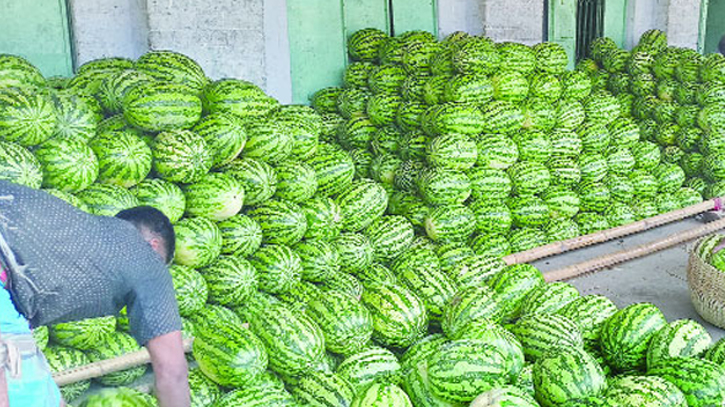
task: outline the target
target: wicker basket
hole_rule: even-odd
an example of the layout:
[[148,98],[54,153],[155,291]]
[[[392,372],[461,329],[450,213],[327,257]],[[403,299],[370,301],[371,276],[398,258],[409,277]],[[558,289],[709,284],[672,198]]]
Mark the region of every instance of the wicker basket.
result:
[[690,254],[687,271],[687,276],[691,299],[694,306],[699,315],[705,320],[710,323],[721,328],[725,329],[725,272],[719,270],[713,266],[705,262],[697,253],[697,249],[700,245],[703,239],[700,238]]

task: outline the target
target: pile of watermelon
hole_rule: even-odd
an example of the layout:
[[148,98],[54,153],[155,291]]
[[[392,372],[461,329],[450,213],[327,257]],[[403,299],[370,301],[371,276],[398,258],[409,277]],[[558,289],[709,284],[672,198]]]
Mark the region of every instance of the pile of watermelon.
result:
[[[725,135],[719,101],[725,58],[701,56],[692,73],[681,72],[688,51],[667,48],[662,32],[647,32],[631,56],[602,38],[575,71],[566,72],[567,56],[556,43],[530,47],[456,33],[439,42],[429,33],[411,32],[395,37],[367,28],[349,38],[350,63],[342,88],[326,88],[313,95],[312,106],[282,105],[251,83],[240,79],[210,80],[194,60],[172,51],[151,51],[135,61],[115,57],[88,62],[71,79],[47,78],[21,57],[0,54],[0,178],[47,191],[86,212],[108,216],[137,205],[155,206],[171,219],[177,235],[176,258],[170,267],[186,337],[195,337],[189,375],[194,406],[402,407],[523,406],[712,406],[725,404],[725,340],[714,344],[704,327],[690,320],[668,322],[656,307],[645,302],[621,309],[602,295],[581,295],[568,282],[546,283],[540,271],[528,264],[506,265],[502,255],[632,221],[720,194],[717,135]],[[138,350],[122,315],[55,325],[34,332],[55,372]],[[154,405],[128,388],[147,370],[143,366],[99,378],[98,384],[118,388],[88,399],[86,405]],[[638,96],[634,71],[671,85],[672,93],[691,84],[695,96],[688,103],[667,101],[667,91]],[[68,402],[82,395],[91,384],[85,381],[61,388]],[[655,75],[671,63],[672,81]],[[673,139],[662,136],[686,116]],[[702,166],[688,168],[700,155]],[[662,104],[676,109],[666,116]]]
[[566,71],[568,57],[560,44],[546,43],[530,46],[455,33],[441,41],[426,32],[409,32],[393,38],[372,28],[354,33],[348,46],[354,62],[345,69],[342,87],[324,88],[312,96],[312,105],[331,123],[325,139],[336,141],[350,152],[356,162],[357,172],[384,184],[390,196],[389,213],[404,216],[418,229],[436,242],[466,241],[475,253],[500,256],[629,223],[697,203],[725,192],[724,150],[725,58],[718,53],[705,57],[691,50],[667,46],[666,34],[654,29],[645,33],[633,51],[619,50],[610,38],[601,38],[592,43],[591,58],[580,61],[574,71]]

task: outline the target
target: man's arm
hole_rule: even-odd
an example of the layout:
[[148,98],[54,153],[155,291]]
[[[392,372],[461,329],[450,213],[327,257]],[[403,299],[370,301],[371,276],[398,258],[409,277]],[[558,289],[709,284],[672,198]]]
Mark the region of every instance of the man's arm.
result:
[[188,381],[188,367],[184,352],[181,332],[175,331],[149,340],[146,346],[150,354],[155,378],[156,394],[160,407],[190,407],[190,393]]

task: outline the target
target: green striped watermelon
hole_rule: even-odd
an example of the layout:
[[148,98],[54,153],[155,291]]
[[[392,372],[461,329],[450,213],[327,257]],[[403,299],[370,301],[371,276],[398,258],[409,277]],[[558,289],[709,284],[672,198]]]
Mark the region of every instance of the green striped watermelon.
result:
[[267,368],[268,358],[263,342],[249,329],[229,323],[216,324],[213,329],[203,329],[197,330],[197,334],[193,344],[193,355],[203,373],[219,385],[230,387],[241,387],[249,384]]
[[101,133],[92,139],[89,144],[98,159],[99,167],[98,181],[102,183],[109,183],[128,188],[133,186],[144,180],[151,170],[152,162],[152,152],[148,145],[137,136],[130,132],[111,132],[107,133]]
[[300,256],[287,246],[282,244],[268,244],[263,246],[248,258],[251,264],[256,271],[260,289],[271,294],[283,293],[289,291],[293,284],[300,279],[302,268]]
[[34,87],[41,87],[45,85],[45,79],[39,69],[32,64],[26,59],[20,56],[8,54],[0,54],[0,88],[29,86]]
[[[562,405],[571,400],[587,397],[597,397],[606,389],[605,375],[602,369],[594,358],[581,348],[573,347],[574,348],[556,349],[547,353],[538,359],[533,368],[533,376],[536,400],[544,407],[553,407]],[[562,374],[566,374],[567,379],[561,380]]]
[[214,262],[209,265],[199,269],[200,272],[207,284],[210,302],[230,307],[235,307],[244,305],[258,286],[258,282],[257,271],[251,263],[240,257],[228,255],[224,255],[217,258]]
[[[86,355],[91,362],[99,362],[103,360],[118,358],[126,354],[140,350],[140,346],[136,342],[134,338],[128,334],[121,332],[114,332],[105,336],[103,346],[87,350]],[[99,383],[108,386],[123,386],[131,383],[138,379],[146,373],[147,367],[143,365],[116,372],[106,374],[98,379]]]
[[372,314],[374,330],[373,338],[382,343],[389,346],[407,347],[423,336],[427,328],[428,319],[424,303],[411,291],[401,286],[389,285],[380,285],[364,291],[362,297],[362,302]]
[[534,363],[541,358],[548,352],[553,352],[556,348],[566,350],[576,348],[583,348],[584,344],[582,334],[575,321],[561,315],[542,313],[526,314],[518,319],[510,330],[517,338],[521,342],[524,354],[527,360]]
[[203,138],[195,133],[185,130],[163,132],[156,136],[152,146],[153,162],[153,169],[160,177],[168,181],[188,183],[200,180],[211,168],[214,159]]
[[[75,368],[79,368],[90,363],[89,359],[82,351],[70,347],[56,346],[49,346],[43,352],[45,358],[52,373],[58,373]],[[60,387],[60,392],[63,398],[66,402],[70,402],[76,400],[90,388],[90,380],[84,380]]]
[[401,373],[401,365],[397,357],[390,350],[376,346],[369,346],[368,348],[351,354],[339,363],[336,373],[350,383],[358,394],[360,393],[375,382],[380,383],[396,383],[402,378]]
[[368,310],[355,298],[347,294],[336,291],[328,291],[327,293],[312,301],[308,305],[306,313],[314,322],[318,324],[324,335],[326,347],[329,351],[344,355],[354,354],[363,348],[369,341],[373,332],[373,320]]
[[116,185],[106,184],[95,184],[90,184],[92,185],[75,195],[86,205],[90,213],[100,216],[114,216],[120,211],[133,208],[139,206],[139,202],[133,194],[126,189]]
[[725,400],[725,369],[709,361],[694,358],[676,357],[668,359],[663,359],[648,371],[648,375],[661,377],[679,388],[684,395],[688,406],[695,407],[701,407],[722,405]]
[[88,350],[104,346],[104,341],[106,336],[114,332],[116,328],[116,319],[112,316],[106,317],[94,318],[68,322],[60,323],[49,326],[49,332],[50,338],[55,344],[63,346],[75,348],[81,350]]
[[15,143],[0,141],[0,179],[9,181],[32,188],[37,189],[41,187],[43,180],[43,173],[40,162],[29,150]]
[[629,306],[618,311],[605,322],[601,329],[600,344],[604,358],[613,369],[621,372],[639,369],[644,369],[646,365],[645,361],[647,349],[655,334],[667,324],[661,312],[654,305],[647,303],[637,303]]
[[124,97],[122,104],[125,118],[132,125],[146,131],[165,131],[191,128],[200,119],[202,111],[201,101],[193,89],[185,85],[162,82],[150,82],[139,84],[128,91]]
[[147,178],[130,189],[130,191],[137,199],[139,204],[153,207],[164,213],[172,223],[176,223],[183,216],[186,205],[186,199],[183,192],[176,184],[157,178]]
[[47,95],[26,87],[20,88],[0,88],[0,139],[11,142],[16,142],[26,147],[38,145],[52,136],[57,124],[55,108],[51,100]]
[[204,218],[186,218],[177,222],[174,226],[176,237],[175,257],[173,262],[193,268],[208,266],[220,255],[222,244],[222,237],[218,226],[211,220]]
[[207,283],[200,273],[194,269],[181,265],[175,264],[169,267],[169,271],[172,277],[179,313],[183,317],[187,317],[193,315],[204,307],[208,298],[208,288]]
[[279,102],[265,94],[259,87],[248,81],[237,79],[226,78],[213,82],[205,87],[202,96],[204,111],[208,113],[225,112],[244,119],[249,118],[260,118],[268,114],[279,106]]
[[648,348],[646,358],[647,366],[651,368],[664,359],[674,357],[699,357],[710,347],[712,339],[710,335],[702,325],[692,320],[678,320],[671,323],[659,331],[654,335]]

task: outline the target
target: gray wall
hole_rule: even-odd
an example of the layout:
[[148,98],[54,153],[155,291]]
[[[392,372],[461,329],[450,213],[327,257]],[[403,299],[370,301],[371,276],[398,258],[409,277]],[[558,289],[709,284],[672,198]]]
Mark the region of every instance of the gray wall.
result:
[[438,4],[439,24],[439,32],[441,36],[445,36],[455,31],[465,31],[474,35],[485,35],[499,41],[513,41],[531,44],[542,42],[544,38],[543,32],[544,0],[521,0],[517,1],[507,0],[440,0]]

